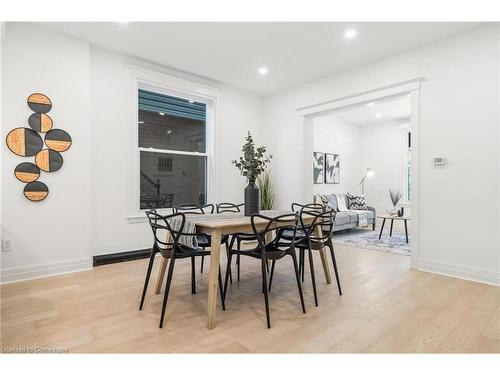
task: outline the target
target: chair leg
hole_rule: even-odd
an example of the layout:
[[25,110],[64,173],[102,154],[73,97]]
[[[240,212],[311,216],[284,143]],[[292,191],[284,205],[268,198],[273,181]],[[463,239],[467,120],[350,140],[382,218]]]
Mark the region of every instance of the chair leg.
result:
[[149,282],[152,269],[156,253],[152,251],[149,262],[145,281],[142,296],[141,298],[139,310],[142,310]]
[[232,258],[232,254],[229,250],[228,256],[228,260],[227,262],[226,273],[224,283],[224,284],[223,292],[222,297],[225,304],[225,300],[227,291],[228,283],[231,267]]
[[[237,257],[237,280],[239,283],[240,279],[240,254],[238,254]],[[238,251],[241,250],[241,241],[239,238],[237,241],[237,249]]]
[[271,288],[273,277],[276,261],[277,260],[273,260],[272,263],[270,274],[269,285],[268,291],[269,290],[270,292]]
[[172,257],[170,260],[169,268],[166,283],[162,308],[159,328],[162,328],[163,326],[164,319],[169,293],[174,267],[175,261],[175,257]]
[[301,281],[304,282],[305,276],[305,251],[304,249],[300,249],[301,263]]
[[327,245],[330,249],[330,251],[334,268],[336,279],[338,287],[339,294],[342,295],[342,292],[340,283],[338,270],[335,256],[333,246],[333,244],[330,240],[329,243]]
[[223,289],[222,278],[221,273],[220,266],[219,264],[218,281],[219,287],[221,299],[222,309],[225,310],[225,302],[223,294]]
[[[232,249],[234,245],[235,238],[233,235],[231,239],[228,246],[226,243],[227,257],[229,260],[229,254]],[[232,285],[233,280],[232,277],[232,269],[230,266],[229,271],[229,280]]]
[[267,327],[271,329],[270,314],[269,303],[267,285],[267,272],[265,263],[267,263],[266,260],[262,259],[261,263],[262,281],[262,287],[264,295],[266,313]]
[[203,254],[201,261],[200,273],[203,273],[204,265],[204,260],[205,256]]
[[191,257],[191,278],[192,294],[196,294],[196,280],[195,273],[196,275],[195,268],[195,257]]
[[292,251],[291,254],[293,261],[294,268],[296,279],[297,284],[299,292],[300,299],[303,313],[307,313],[306,312],[303,295],[299,272],[299,268],[297,262],[295,251]]
[[310,270],[311,274],[311,278],[313,289],[314,298],[316,308],[318,305],[318,301],[315,276],[313,261],[312,250],[308,250]]

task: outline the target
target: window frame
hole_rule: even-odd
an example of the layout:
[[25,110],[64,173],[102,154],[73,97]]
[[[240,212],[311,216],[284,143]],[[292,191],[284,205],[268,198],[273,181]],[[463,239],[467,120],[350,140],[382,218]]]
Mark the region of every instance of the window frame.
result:
[[[140,209],[140,151],[170,154],[197,156],[206,158],[206,181],[205,186],[207,202],[211,201],[214,190],[215,172],[215,118],[217,98],[217,92],[215,88],[202,83],[191,81],[138,68],[132,66],[131,73],[129,102],[130,114],[130,141],[129,200],[129,214],[127,218],[129,222],[142,222],[146,220],[144,213],[146,209]],[[139,147],[139,116],[138,93],[139,88],[167,95],[204,103],[206,107],[205,140],[205,153]],[[158,209],[159,213],[167,214],[172,212],[171,208]]]

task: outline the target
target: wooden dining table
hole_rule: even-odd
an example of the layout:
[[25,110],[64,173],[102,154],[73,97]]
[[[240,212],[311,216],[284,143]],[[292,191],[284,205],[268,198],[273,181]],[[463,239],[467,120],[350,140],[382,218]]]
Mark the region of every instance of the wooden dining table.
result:
[[[210,258],[208,291],[207,314],[207,328],[210,330],[216,327],[216,312],[218,287],[218,276],[220,260],[221,246],[221,240],[222,236],[237,233],[253,233],[250,217],[246,217],[241,213],[225,214],[212,214],[200,215],[186,214],[186,220],[194,221],[197,233],[203,233],[211,236]],[[162,257],[160,267],[157,278],[155,293],[160,294],[164,277],[168,262],[168,258]],[[327,283],[331,284],[331,278],[330,269],[328,265],[325,249],[324,248],[319,251],[325,277]],[[264,211],[260,212],[262,215],[272,217],[285,214],[293,214],[292,212],[280,211]],[[262,229],[268,224],[267,220],[256,218],[255,223],[257,228]],[[313,215],[308,217],[303,217],[304,224],[310,224],[314,219]],[[275,224],[275,228],[291,225],[291,222],[281,222]],[[321,230],[320,226],[317,226],[317,231]],[[318,237],[322,234],[317,233]]]

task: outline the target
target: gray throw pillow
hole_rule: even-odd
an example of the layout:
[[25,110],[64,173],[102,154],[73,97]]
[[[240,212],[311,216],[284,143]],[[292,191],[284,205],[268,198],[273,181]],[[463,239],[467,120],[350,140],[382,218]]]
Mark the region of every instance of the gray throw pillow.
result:
[[331,210],[336,212],[337,210],[338,212],[338,205],[336,197],[334,194],[328,194],[326,195],[320,195],[322,200],[323,204]]

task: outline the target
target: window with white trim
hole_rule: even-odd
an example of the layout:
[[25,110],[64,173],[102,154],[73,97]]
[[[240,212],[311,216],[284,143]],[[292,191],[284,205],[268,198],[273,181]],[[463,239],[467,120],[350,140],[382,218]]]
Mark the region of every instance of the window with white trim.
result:
[[138,93],[138,143],[140,154],[140,209],[159,208],[168,208],[182,204],[197,204],[202,205],[206,204],[207,186],[207,104],[192,99],[169,95],[139,88]]

